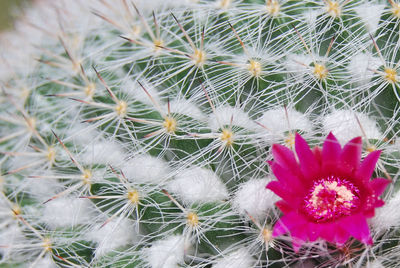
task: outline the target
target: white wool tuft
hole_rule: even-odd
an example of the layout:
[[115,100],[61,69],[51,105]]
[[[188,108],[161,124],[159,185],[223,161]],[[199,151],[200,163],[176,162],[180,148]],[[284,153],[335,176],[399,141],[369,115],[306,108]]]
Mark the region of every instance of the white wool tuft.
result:
[[175,179],[169,182],[166,187],[169,191],[176,194],[180,196],[183,201],[189,203],[202,202],[206,202],[219,201],[228,198],[228,192],[226,187],[217,175],[212,171],[208,169],[198,167],[194,167],[189,169],[179,172]]
[[360,52],[352,57],[350,62],[347,68],[352,76],[352,78],[358,82],[360,84],[365,84],[369,82],[374,75],[374,72],[371,70],[377,69],[381,64],[381,60],[377,57],[372,56],[370,53],[366,52]]
[[382,207],[376,209],[376,215],[371,220],[372,227],[377,231],[382,231],[387,230],[392,227],[399,227],[400,225],[400,209],[399,211],[400,203],[400,195],[398,192],[396,195],[392,197],[389,201],[386,201],[385,205]]
[[[231,119],[233,126],[238,126],[247,129],[255,129],[256,125],[249,117],[247,113],[242,110],[241,109],[229,106],[223,106],[216,109],[216,116],[214,113],[210,115],[209,120],[209,125],[212,130],[216,131],[222,127],[231,125]],[[222,125],[221,127],[219,123]]]
[[213,268],[248,268],[253,267],[255,260],[249,253],[246,249],[242,248],[222,258],[215,263],[212,267]]
[[[4,226],[4,223],[0,221],[0,223],[3,226],[0,233],[0,245],[9,245],[25,243],[27,242],[25,237],[21,229],[21,227],[16,224],[12,224]],[[4,259],[5,258],[9,256],[7,255],[12,255],[12,254],[14,250],[12,247],[0,247],[0,253]],[[0,215],[4,218],[4,214],[0,210]]]
[[146,91],[141,87],[139,83],[135,82],[133,82],[129,80],[129,81],[124,84],[121,88],[123,91],[127,93],[132,97],[141,102],[148,105],[149,106],[154,107],[154,105],[152,101],[149,96],[150,95],[156,103],[161,104],[161,101],[159,97],[159,91],[152,86],[151,85],[151,84],[144,81],[140,81],[140,82],[146,90]]
[[101,256],[120,247],[126,246],[132,244],[138,240],[138,235],[135,229],[135,225],[133,221],[123,218],[118,218],[112,220],[103,226],[102,227],[103,223],[96,226],[88,235],[88,239],[98,244],[95,253],[96,256]]
[[159,158],[148,155],[140,155],[133,158],[129,160],[123,165],[122,169],[125,175],[129,181],[141,183],[150,183],[157,184],[165,179],[169,172],[169,167],[167,163],[163,160]]
[[85,123],[74,122],[74,124],[72,124],[71,129],[68,129],[66,134],[65,137],[59,137],[65,142],[71,141],[75,144],[78,144],[84,146],[92,142],[98,138],[101,135],[99,131],[91,126],[89,124]]
[[307,11],[302,14],[305,20],[309,25],[314,27],[316,24],[317,18],[320,14],[320,12],[319,10],[307,9]]
[[81,156],[82,161],[87,165],[100,164],[104,164],[117,165],[122,163],[124,159],[125,154],[122,148],[118,143],[109,141],[96,141],[88,145],[86,150]]
[[365,24],[368,31],[368,32],[373,33],[377,30],[380,18],[385,8],[385,5],[379,4],[375,4],[371,2],[370,2],[362,4],[355,9],[356,13],[361,19],[364,23]]
[[[309,133],[312,129],[312,125],[308,118],[303,114],[297,111],[292,108],[287,108],[288,119],[286,116],[285,108],[277,108],[275,109],[271,109],[266,111],[257,121],[268,129],[266,131],[263,127],[263,132],[267,131],[272,134],[281,135],[288,131],[293,130],[301,130]],[[290,128],[288,127],[290,123]]]
[[88,223],[94,216],[94,209],[93,205],[90,200],[73,197],[59,197],[45,204],[44,207],[42,219],[43,222],[53,229],[60,227],[72,227],[81,224]]
[[327,134],[332,131],[332,132],[340,142],[342,145],[349,141],[349,140],[358,136],[362,136],[363,134],[357,121],[355,116],[357,116],[365,132],[368,139],[382,139],[382,134],[378,128],[376,122],[371,119],[366,115],[362,113],[356,112],[349,110],[336,110],[322,118],[323,131]]
[[248,213],[253,217],[259,220],[262,220],[268,214],[268,210],[272,208],[275,202],[279,199],[273,192],[266,188],[266,186],[270,180],[266,179],[253,179],[241,184],[234,197],[233,202],[233,206],[238,210],[240,214],[245,215]]
[[[188,100],[184,98],[179,98],[181,99],[175,99],[171,101],[170,100],[170,105],[171,113],[175,113],[185,115],[194,119],[196,119],[200,121],[204,121],[206,118],[204,113],[194,104]],[[167,106],[166,109],[164,110],[167,110]]]
[[[53,196],[63,188],[63,186],[57,181],[53,179],[33,178],[26,178],[23,186],[26,192],[27,192],[34,197],[40,202],[43,202],[47,200]],[[40,174],[43,175],[50,175],[52,174],[48,172],[45,174]]]
[[287,70],[292,73],[295,74],[304,73],[308,73],[309,71],[310,70],[303,65],[309,66],[313,61],[313,59],[310,55],[296,54],[290,54],[287,56],[287,60],[285,64]]
[[145,249],[145,254],[147,262],[151,265],[152,268],[174,268],[179,267],[178,265],[184,263],[184,256],[187,249],[189,245],[185,245],[185,238],[182,236],[172,236],[162,240],[155,241],[150,248]]

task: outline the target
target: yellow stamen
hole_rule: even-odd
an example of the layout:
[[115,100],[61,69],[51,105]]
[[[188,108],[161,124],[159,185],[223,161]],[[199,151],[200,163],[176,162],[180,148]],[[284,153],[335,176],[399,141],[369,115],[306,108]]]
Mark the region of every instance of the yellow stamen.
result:
[[85,169],[82,175],[82,179],[84,184],[90,185],[91,184],[92,172],[89,170]]
[[368,145],[370,146],[367,146],[366,151],[370,153],[374,151],[376,151],[377,147],[376,149],[376,146],[372,145]]
[[197,214],[193,212],[189,212],[187,215],[187,224],[192,227],[194,227],[198,225],[199,223],[199,218]]
[[94,83],[90,83],[87,87],[86,85],[84,92],[86,96],[92,98],[94,94],[95,89],[95,85]]
[[45,250],[46,251],[51,251],[52,244],[49,238],[45,238],[44,237],[42,246]]
[[295,135],[293,133],[289,133],[284,142],[285,142],[286,146],[292,149],[294,148],[295,142]]
[[222,0],[220,1],[219,2],[219,6],[221,9],[225,9],[229,8],[229,7],[231,4],[231,0]]
[[340,17],[340,16],[342,12],[340,5],[337,1],[333,1],[328,0],[326,3],[325,9],[328,14],[333,18]]
[[391,11],[395,17],[400,18],[400,5],[399,3],[391,2],[392,7],[391,10]]
[[205,51],[201,50],[195,49],[194,54],[192,56],[194,64],[199,67],[203,66],[206,60],[206,55]]
[[165,127],[166,132],[171,134],[175,133],[177,125],[177,123],[175,119],[171,117],[165,117],[165,118],[163,125],[164,129]]
[[322,80],[326,78],[328,74],[328,71],[324,65],[316,63],[314,67],[313,73],[318,79]]
[[389,68],[385,68],[384,72],[385,74],[385,79],[389,81],[390,82],[394,83],[398,82],[397,75],[397,71],[395,69]]
[[133,204],[138,204],[140,199],[140,196],[138,191],[136,190],[131,190],[133,191],[129,191],[127,197],[129,201]]
[[154,47],[154,51],[157,52],[160,50],[163,45],[164,44],[162,40],[159,40],[157,39],[153,41]]
[[266,228],[265,227],[262,231],[262,236],[265,243],[267,243],[271,241],[272,237],[272,231]]
[[268,0],[266,4],[266,9],[268,14],[274,17],[278,16],[280,11],[280,5],[278,1],[276,0]]
[[231,130],[227,129],[223,129],[220,135],[220,140],[224,142],[226,145],[231,146],[234,142],[234,134]]
[[259,62],[252,60],[250,60],[249,65],[248,63],[247,67],[251,74],[255,77],[259,77],[261,72],[261,64]]
[[115,106],[115,110],[118,116],[123,117],[125,117],[127,112],[127,103],[124,101],[118,101],[117,105]]
[[54,147],[50,146],[49,146],[47,150],[46,158],[47,158],[50,163],[53,163],[55,160],[56,151],[55,151]]

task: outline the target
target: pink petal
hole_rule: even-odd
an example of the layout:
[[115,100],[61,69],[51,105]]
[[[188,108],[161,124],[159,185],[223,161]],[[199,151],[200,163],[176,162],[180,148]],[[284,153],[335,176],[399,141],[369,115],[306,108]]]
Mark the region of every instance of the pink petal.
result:
[[284,187],[283,187],[281,183],[277,181],[270,181],[266,187],[268,189],[269,189],[282,198],[290,203],[292,203],[296,201],[295,198],[296,195],[292,193],[290,188]]
[[365,217],[361,214],[357,214],[342,219],[341,222],[341,228],[345,229],[350,235],[362,242],[369,245],[373,243],[370,234],[369,226],[368,225]]
[[375,199],[375,201],[373,205],[369,208],[363,211],[363,215],[367,218],[371,218],[375,216],[375,209],[383,206],[385,203],[384,201],[379,199]]
[[350,236],[347,230],[339,225],[338,225],[336,229],[335,238],[335,244],[338,246],[342,246],[346,243]]
[[348,239],[350,235],[349,234],[345,229],[341,228],[340,224],[340,221],[334,221],[336,222],[332,222],[317,224],[316,228],[320,228],[320,237],[326,240],[327,241],[332,243],[338,246],[342,246]]
[[382,200],[378,199],[377,201],[376,199],[375,206],[376,207],[380,207],[384,205],[386,203]]
[[300,135],[296,133],[295,142],[295,147],[300,163],[300,168],[305,178],[312,179],[318,174],[320,170],[320,166],[318,162],[310,148],[306,142]]
[[322,162],[322,152],[320,147],[318,146],[317,146],[313,148],[312,151],[314,155],[314,156],[319,164],[320,166]]
[[294,153],[288,148],[284,146],[278,144],[274,144],[272,147],[272,152],[275,162],[287,169],[298,169],[298,164],[295,157]]
[[322,229],[320,224],[310,222],[308,228],[308,235],[309,241],[313,242],[313,241],[317,240],[320,236]]
[[302,224],[304,225],[298,226],[295,228],[291,229],[292,242],[293,248],[296,253],[300,251],[299,250],[303,244],[307,242],[308,238],[308,227],[307,223]]
[[277,223],[274,225],[273,230],[273,234],[272,232],[273,237],[276,237],[286,233],[289,232],[289,229],[286,223],[285,224],[286,219],[284,215],[283,217],[279,219]]
[[290,170],[284,168],[278,164],[274,162],[271,166],[271,169],[276,178],[284,185],[295,191],[295,192],[304,191],[304,186],[303,184],[298,177],[293,174]]
[[324,239],[329,242],[335,243],[335,235],[336,227],[334,223],[322,223],[324,224],[320,224],[320,237]]
[[352,172],[358,169],[360,160],[361,159],[362,145],[362,141],[361,137],[356,137],[348,142],[344,147],[341,153],[340,158],[341,161],[345,168],[347,172]]
[[275,205],[285,214],[286,214],[292,211],[293,210],[291,206],[287,202],[283,200],[280,200],[275,203]]
[[305,219],[300,215],[295,212],[291,212],[287,214],[282,216],[278,221],[273,228],[273,231],[272,236],[275,237],[279,236],[288,232],[292,232],[292,230],[298,227],[307,223]]
[[384,178],[374,178],[369,184],[372,189],[373,189],[376,196],[380,196],[385,190],[387,186],[392,182]]
[[334,168],[336,169],[339,158],[341,152],[341,148],[340,144],[336,138],[332,133],[329,133],[329,134],[325,140],[323,145],[322,154],[322,165],[324,170]]
[[360,180],[364,182],[369,181],[375,168],[375,166],[379,158],[381,151],[377,150],[372,152],[364,159],[356,173],[356,177],[360,179]]

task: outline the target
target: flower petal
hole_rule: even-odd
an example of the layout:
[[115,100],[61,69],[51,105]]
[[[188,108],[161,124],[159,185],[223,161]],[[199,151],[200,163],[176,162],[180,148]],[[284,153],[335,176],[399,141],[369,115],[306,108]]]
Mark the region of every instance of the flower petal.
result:
[[297,192],[302,191],[304,191],[304,185],[298,177],[293,174],[292,174],[291,170],[289,170],[283,167],[276,163],[272,163],[271,168],[272,171],[275,176],[278,180],[280,182],[288,188],[292,189]]
[[266,187],[266,188],[272,191],[286,201],[290,203],[292,203],[296,201],[295,195],[290,189],[284,188],[280,182],[276,181],[270,181]]
[[294,251],[297,253],[303,244],[307,242],[308,238],[308,231],[309,227],[306,222],[301,225],[299,225],[294,228],[291,229],[292,243]]
[[284,146],[278,144],[274,144],[272,147],[272,152],[274,159],[274,161],[283,167],[289,169],[294,169],[294,168],[298,169],[299,167],[294,154],[290,149]]
[[293,210],[291,206],[287,202],[283,200],[280,200],[275,203],[275,205],[285,214],[286,214],[292,211]]
[[342,168],[345,168],[346,172],[352,173],[354,171],[358,169],[360,160],[361,159],[362,145],[362,141],[361,137],[356,137],[348,142],[344,147],[341,153],[340,157],[341,163],[345,166]]
[[317,240],[320,236],[322,230],[321,225],[316,223],[310,222],[308,228],[308,235],[309,241],[313,242],[313,241]]
[[335,231],[335,244],[338,246],[342,246],[346,243],[350,236],[349,232],[339,224],[337,224],[337,227]]
[[336,138],[332,133],[329,133],[329,134],[324,142],[322,152],[322,167],[324,170],[329,169],[329,170],[337,168],[337,164],[340,156],[341,151],[341,147],[339,142]]
[[320,229],[321,229],[320,233],[320,237],[326,240],[326,241],[334,243],[335,241],[335,233],[336,227],[334,223],[326,223],[324,224],[320,224]]
[[350,235],[364,243],[367,244],[371,245],[373,242],[370,233],[369,227],[367,223],[366,218],[361,214],[357,214],[347,217],[343,218],[341,221],[341,227],[343,227]]
[[291,212],[287,214],[282,216],[274,226],[272,236],[275,237],[279,236],[288,232],[292,232],[293,229],[297,228],[297,226],[303,225],[307,223],[307,221],[302,216],[295,212]]
[[298,134],[296,132],[295,143],[295,147],[300,163],[300,167],[301,171],[305,178],[312,179],[318,174],[320,170],[320,166],[318,162],[306,141]]
[[287,216],[283,215],[276,223],[273,228],[273,234],[272,232],[273,237],[276,237],[286,233],[290,230],[288,226],[288,222],[289,224],[290,222],[291,221],[286,219]]
[[387,185],[391,183],[391,181],[384,178],[374,178],[369,184],[372,189],[373,189],[376,196],[380,196],[385,190],[387,186]]
[[356,173],[356,177],[360,179],[361,181],[365,183],[366,182],[370,179],[375,168],[375,166],[379,158],[381,152],[380,150],[376,150],[376,151],[371,152],[364,160],[361,164],[359,169],[358,169]]
[[314,156],[321,167],[322,159],[322,152],[320,147],[319,146],[315,146],[312,150],[312,151],[314,155]]

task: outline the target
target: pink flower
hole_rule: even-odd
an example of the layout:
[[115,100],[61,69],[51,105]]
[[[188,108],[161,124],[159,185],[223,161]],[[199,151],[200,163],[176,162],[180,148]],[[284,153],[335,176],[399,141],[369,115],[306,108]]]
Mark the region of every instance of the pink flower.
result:
[[275,225],[273,231],[273,237],[289,232],[292,237],[294,250],[298,251],[302,244],[308,241],[312,242],[320,238],[339,246],[343,245],[351,236],[368,245],[373,244],[366,218],[374,217],[375,208],[383,206],[384,202],[378,198],[384,191],[390,181],[383,178],[370,179],[380,155],[380,151],[372,151],[361,163],[362,142],[361,137],[354,138],[342,148],[334,135],[330,133],[323,144],[323,148],[316,147],[312,150],[303,138],[297,133],[295,139],[295,148],[298,160],[293,152],[285,146],[273,144],[272,151],[275,160],[270,162],[271,169],[278,180],[270,182],[266,187],[282,198],[276,205],[284,214]]

